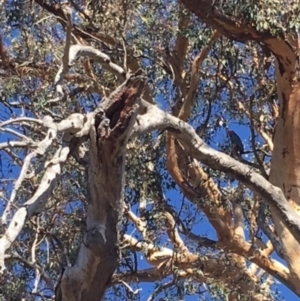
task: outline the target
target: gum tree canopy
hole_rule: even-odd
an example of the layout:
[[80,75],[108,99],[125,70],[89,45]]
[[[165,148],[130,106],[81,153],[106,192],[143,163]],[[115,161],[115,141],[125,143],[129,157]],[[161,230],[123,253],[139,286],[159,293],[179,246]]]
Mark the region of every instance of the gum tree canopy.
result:
[[[109,0],[103,1],[61,0],[2,1],[0,5],[0,197],[1,201],[0,252],[0,300],[50,300],[67,301],[132,300],[239,300],[268,301],[283,297],[279,291],[284,286],[300,297],[300,149],[299,6],[297,1],[169,0]],[[226,133],[232,129],[242,140],[244,153],[237,155]]]

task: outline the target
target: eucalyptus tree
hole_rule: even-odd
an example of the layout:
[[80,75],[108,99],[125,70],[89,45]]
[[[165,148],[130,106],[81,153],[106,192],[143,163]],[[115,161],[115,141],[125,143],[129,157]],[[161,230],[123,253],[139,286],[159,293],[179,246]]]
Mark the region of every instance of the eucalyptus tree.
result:
[[[298,262],[300,237],[299,200],[299,104],[299,6],[294,1],[208,1],[202,0],[158,1],[118,0],[96,1],[53,1],[35,0],[31,1],[2,1],[0,13],[0,105],[1,203],[0,274],[0,294],[3,300],[138,300],[183,299],[191,295],[200,300],[273,300],[278,298],[278,281],[299,296],[300,267]],[[234,152],[235,146],[226,136],[233,131],[240,136],[239,145],[243,152]]]

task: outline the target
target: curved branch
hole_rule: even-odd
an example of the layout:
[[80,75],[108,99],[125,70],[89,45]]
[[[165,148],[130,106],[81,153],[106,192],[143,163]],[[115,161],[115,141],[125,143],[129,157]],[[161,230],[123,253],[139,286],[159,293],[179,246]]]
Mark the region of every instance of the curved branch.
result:
[[199,54],[197,55],[192,64],[190,87],[180,111],[178,117],[183,120],[186,120],[190,115],[192,104],[196,90],[197,90],[198,76],[198,69],[199,67],[203,62],[206,58],[212,46],[216,40],[220,37],[220,33],[216,30],[215,30],[212,35],[209,41],[207,46],[203,48]]
[[[93,27],[89,27],[84,29],[84,30],[77,26],[73,24],[72,29],[72,33],[77,36],[85,40],[92,39],[100,41],[108,44],[116,48],[119,47],[120,49],[122,45],[114,38],[104,32],[102,32],[97,29],[93,29]],[[63,10],[62,5],[56,4],[50,4],[43,0],[34,0],[37,4],[50,13],[56,16],[58,20],[64,28],[67,27],[67,17]],[[130,70],[134,73],[140,68],[139,63],[135,58],[128,56],[128,66]],[[149,85],[146,83],[144,90],[144,98],[150,103],[154,103],[154,99],[153,99]],[[134,53],[132,51],[130,54]],[[125,75],[125,71],[123,69],[124,73]]]
[[[71,45],[68,50],[68,56],[64,55],[63,62],[59,70],[56,75],[55,80],[55,84],[57,92],[62,96],[64,95],[61,85],[61,83],[70,66],[72,66],[77,58],[82,56],[87,57],[100,61],[102,65],[106,66],[108,69],[118,76],[120,80],[125,80],[125,71],[119,66],[113,63],[108,55],[90,46],[78,45]],[[66,62],[66,58],[68,61]]]
[[[187,251],[183,253],[174,251],[166,247],[162,247],[158,248],[150,243],[140,242],[135,238],[129,235],[124,235],[124,239],[131,249],[145,253],[145,256],[149,264],[153,265],[156,269],[155,271],[162,277],[169,275],[172,271],[170,267],[175,266],[179,273],[183,277],[191,277],[205,283],[206,277],[210,277],[222,282],[230,289],[236,286],[237,277],[240,279],[242,273],[243,277],[243,281],[241,281],[239,290],[248,291],[252,298],[251,300],[262,300],[252,295],[253,289],[256,285],[257,289],[256,293],[260,296],[262,292],[256,284],[256,277],[249,274],[246,269],[241,270],[241,268],[236,265],[231,255],[230,256],[217,259],[212,256],[204,256]],[[284,283],[287,282],[287,274],[283,272],[279,263],[272,266],[271,260],[267,258],[264,258],[266,265],[269,265],[273,272],[278,274],[278,278],[282,280]],[[267,294],[264,300],[271,300]],[[261,255],[259,254],[253,255],[257,258]],[[139,278],[140,281],[148,281],[146,280],[142,280]],[[240,249],[238,253],[242,253]],[[275,271],[276,267],[279,271]],[[236,273],[238,269],[240,273]]]
[[[188,179],[181,171],[178,161],[178,157],[181,151],[179,146],[176,145],[176,140],[172,133],[167,133],[166,143],[167,153],[167,158],[166,165],[169,172],[177,184],[188,198],[192,199],[199,198],[199,194],[195,190]],[[209,41],[207,46],[203,48],[199,55],[193,61],[191,73],[191,83],[189,91],[185,96],[184,101],[179,112],[175,109],[176,113],[178,112],[178,118],[185,121],[190,115],[192,104],[193,104],[194,94],[196,90],[198,74],[197,73],[199,67],[207,56],[210,48],[219,36],[218,32],[214,31]],[[212,209],[210,208],[202,208],[219,235],[222,233],[226,236],[230,236],[231,218],[221,207]],[[220,199],[220,195],[212,180],[207,177],[207,176],[200,166],[190,166],[193,176],[199,180],[197,184],[211,200],[216,200]],[[185,89],[181,88],[181,92]]]
[[[64,163],[66,161],[69,151],[68,147],[60,147],[56,152],[52,160],[47,162],[47,167],[39,185],[33,196],[21,207],[17,210],[12,219],[5,233],[0,239],[0,274],[6,269],[4,262],[5,251],[10,247],[17,237],[23,228],[27,219],[38,213],[42,211],[53,190],[58,179],[61,173],[61,163]],[[48,131],[52,133],[48,135],[56,138],[56,131],[50,130]]]
[[212,7],[212,2],[209,0],[180,0],[188,10],[196,15],[202,21],[213,28],[217,29],[222,34],[230,39],[242,42],[251,41],[255,41],[259,43],[263,43],[278,59],[279,63],[290,76],[292,75],[296,61],[296,56],[293,50],[293,46],[283,37],[279,36],[275,37],[270,32],[261,32],[256,29],[254,25],[247,24],[243,24],[241,20],[235,20],[223,14],[216,6]]
[[143,101],[142,105],[147,108],[148,113],[139,118],[139,124],[135,125],[132,135],[132,137],[154,130],[165,130],[172,131],[172,134],[182,142],[186,150],[191,156],[210,167],[232,175],[242,182],[248,187],[257,193],[274,211],[297,240],[300,241],[300,220],[298,216],[292,209],[285,197],[281,189],[273,185],[262,176],[246,165],[221,152],[213,149],[206,144],[196,133],[192,127],[188,124],[150,104]]

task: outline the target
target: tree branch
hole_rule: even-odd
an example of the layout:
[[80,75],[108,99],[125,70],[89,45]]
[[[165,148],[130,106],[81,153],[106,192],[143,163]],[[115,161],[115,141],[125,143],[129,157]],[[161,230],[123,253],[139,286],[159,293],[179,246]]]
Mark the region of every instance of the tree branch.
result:
[[106,100],[101,103],[101,111],[95,115],[90,128],[90,143],[88,177],[88,188],[87,231],[80,248],[76,263],[65,270],[57,289],[58,301],[64,301],[86,300],[95,301],[100,300],[104,295],[113,273],[118,264],[119,254],[119,226],[123,213],[123,209],[126,145],[137,115],[139,97],[144,89],[145,78],[140,71],[128,78],[125,83],[118,87]]
[[197,135],[192,127],[186,123],[152,105],[142,102],[142,105],[147,108],[147,115],[139,117],[139,126],[137,123],[133,130],[132,137],[155,130],[169,130],[182,142],[186,150],[191,156],[210,167],[224,172],[234,176],[255,192],[273,209],[293,235],[296,240],[300,241],[300,220],[296,213],[292,210],[283,193],[280,189],[269,182],[262,176],[249,167],[227,155],[211,148]]
[[238,20],[227,16],[216,6],[212,7],[212,2],[209,0],[180,0],[188,10],[196,15],[202,21],[213,28],[217,29],[222,34],[230,39],[242,42],[251,41],[255,41],[258,43],[263,43],[277,58],[280,65],[284,66],[285,70],[291,76],[290,72],[294,73],[294,66],[296,61],[296,57],[291,44],[282,36],[278,36],[276,37],[267,31],[263,32],[258,31],[253,25],[243,23],[243,20]]

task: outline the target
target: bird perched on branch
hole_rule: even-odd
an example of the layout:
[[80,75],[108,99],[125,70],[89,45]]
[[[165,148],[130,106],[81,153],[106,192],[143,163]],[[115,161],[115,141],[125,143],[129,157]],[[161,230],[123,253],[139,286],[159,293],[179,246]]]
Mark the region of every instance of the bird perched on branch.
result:
[[242,142],[239,136],[233,131],[231,131],[227,129],[226,132],[227,132],[227,136],[229,136],[231,143],[233,152],[236,154],[240,155],[244,153],[244,147]]

